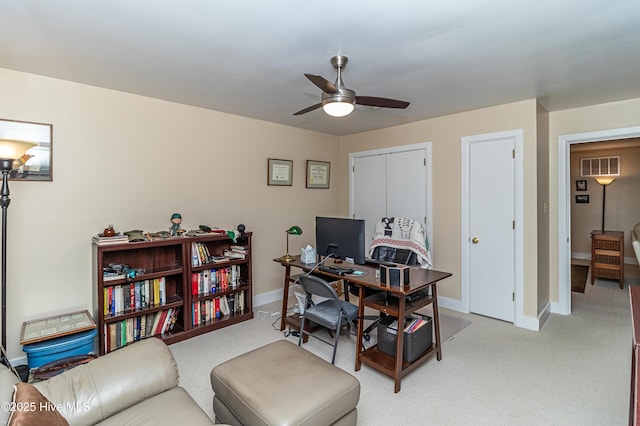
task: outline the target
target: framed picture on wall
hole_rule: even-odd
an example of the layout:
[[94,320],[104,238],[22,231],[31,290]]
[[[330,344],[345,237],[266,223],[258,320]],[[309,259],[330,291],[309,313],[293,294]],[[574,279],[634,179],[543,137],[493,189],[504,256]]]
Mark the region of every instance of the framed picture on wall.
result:
[[589,195],[575,195],[576,203],[589,203]]
[[268,185],[279,186],[292,186],[292,176],[293,160],[288,160],[268,158]]
[[587,181],[585,180],[576,180],[576,191],[587,191]]
[[4,139],[32,143],[33,147],[29,149],[23,157],[14,161],[13,168],[9,175],[9,180],[52,181],[52,125],[40,123],[0,119],[0,139]]
[[317,188],[328,189],[330,182],[330,162],[319,161],[311,160],[307,160],[306,187],[309,188]]

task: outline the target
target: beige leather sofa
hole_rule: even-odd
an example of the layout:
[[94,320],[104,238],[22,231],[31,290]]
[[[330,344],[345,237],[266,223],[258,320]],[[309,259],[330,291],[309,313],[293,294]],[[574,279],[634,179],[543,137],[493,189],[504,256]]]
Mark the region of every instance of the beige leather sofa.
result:
[[[129,424],[144,425],[213,425],[212,421],[179,384],[179,375],[177,365],[169,348],[158,338],[149,338],[116,351],[42,382],[35,383],[34,387],[51,402],[71,425],[125,425]],[[3,405],[0,411],[0,424],[7,424],[10,412],[7,408],[11,406],[14,384],[20,381],[8,369],[0,366],[0,401]]]
[[635,252],[636,257],[639,265],[640,265],[640,223],[637,223],[633,228],[631,232],[631,240],[632,246]]

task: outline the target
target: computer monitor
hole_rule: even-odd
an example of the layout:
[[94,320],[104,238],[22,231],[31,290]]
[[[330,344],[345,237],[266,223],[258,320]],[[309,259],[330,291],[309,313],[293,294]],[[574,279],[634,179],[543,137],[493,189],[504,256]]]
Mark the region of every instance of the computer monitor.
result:
[[356,219],[329,217],[316,217],[316,249],[318,254],[323,257],[332,254],[334,258],[350,261],[357,264],[365,264],[365,221],[360,219]]

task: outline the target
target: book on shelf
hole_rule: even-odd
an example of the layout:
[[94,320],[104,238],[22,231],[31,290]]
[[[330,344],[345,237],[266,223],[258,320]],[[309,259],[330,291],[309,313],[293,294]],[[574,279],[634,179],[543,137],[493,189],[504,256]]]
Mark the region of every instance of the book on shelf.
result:
[[220,298],[220,311],[222,315],[229,315],[230,313],[230,309],[227,296],[225,295]]
[[104,331],[105,339],[104,346],[105,352],[110,352],[131,343],[136,342],[149,337],[170,332],[174,329],[180,311],[180,307],[176,307],[148,314],[144,314],[110,323],[104,325]]
[[211,262],[212,257],[210,253],[209,249],[206,243],[202,242],[192,242],[191,246],[192,258],[192,266],[200,266],[205,265]]
[[231,259],[227,256],[223,255],[213,255],[215,256],[211,256],[211,261],[214,263],[221,263],[229,261]]
[[147,315],[141,315],[140,318],[140,331],[139,336],[140,334],[140,339],[143,339],[147,337],[146,332],[146,323]]
[[159,318],[156,329],[155,328],[154,335],[156,335],[161,334],[163,329],[165,325],[167,315],[169,310],[164,310],[160,312]]

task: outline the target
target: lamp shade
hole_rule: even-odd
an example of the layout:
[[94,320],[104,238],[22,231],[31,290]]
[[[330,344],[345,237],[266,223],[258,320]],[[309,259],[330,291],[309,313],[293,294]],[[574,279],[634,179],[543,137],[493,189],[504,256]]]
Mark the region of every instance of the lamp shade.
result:
[[17,159],[21,157],[31,148],[38,144],[31,142],[21,141],[6,139],[0,139],[0,159],[9,159],[13,160]]
[[615,179],[615,177],[609,176],[598,176],[600,177],[595,177],[595,180],[600,184],[604,186],[611,184]]
[[293,225],[295,226],[291,226],[288,230],[284,231],[288,234],[293,235],[300,235],[303,233],[301,228],[299,226]]

